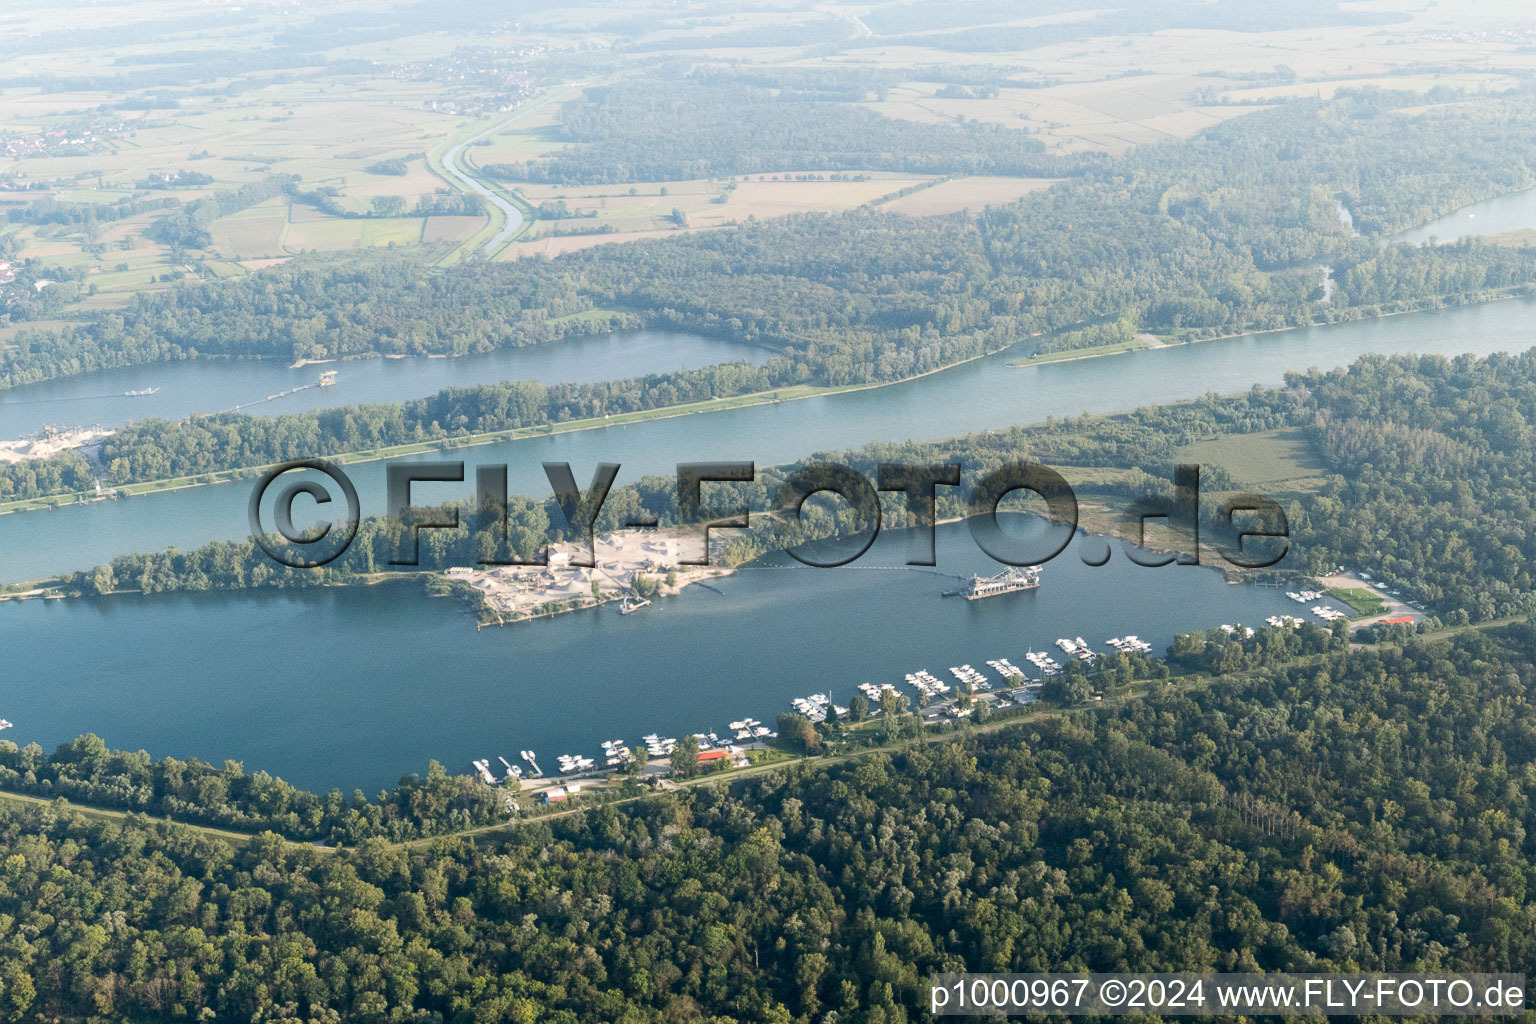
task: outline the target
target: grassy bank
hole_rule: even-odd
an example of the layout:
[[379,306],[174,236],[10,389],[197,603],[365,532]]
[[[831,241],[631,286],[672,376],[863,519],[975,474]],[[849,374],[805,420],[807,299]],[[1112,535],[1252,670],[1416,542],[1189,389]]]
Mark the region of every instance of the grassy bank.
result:
[[1153,347],[1143,340],[1135,339],[1130,341],[1110,344],[1042,353],[1013,360],[1007,364],[1011,367],[1021,367],[1039,364],[1075,360],[1142,350]]
[[1356,612],[1350,618],[1359,619],[1374,617],[1385,614],[1388,610],[1387,606],[1380,596],[1370,590],[1362,588],[1331,588],[1326,591],[1330,596],[1346,604]]

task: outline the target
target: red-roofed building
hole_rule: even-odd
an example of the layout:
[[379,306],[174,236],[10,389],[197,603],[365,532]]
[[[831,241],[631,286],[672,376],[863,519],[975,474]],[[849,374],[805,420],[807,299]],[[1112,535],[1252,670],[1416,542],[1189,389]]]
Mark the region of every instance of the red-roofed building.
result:
[[1386,624],[1405,624],[1413,622],[1412,616],[1407,614],[1382,619],[1381,621]]

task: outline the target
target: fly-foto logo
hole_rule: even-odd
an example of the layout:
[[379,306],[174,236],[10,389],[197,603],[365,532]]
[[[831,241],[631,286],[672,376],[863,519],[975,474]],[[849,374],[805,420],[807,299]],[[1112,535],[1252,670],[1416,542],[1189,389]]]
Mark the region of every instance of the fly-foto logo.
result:
[[[778,485],[772,507],[756,511],[798,524],[808,500],[824,493],[845,503],[839,542],[809,541],[783,545],[786,554],[809,566],[831,568],[849,564],[862,556],[879,536],[884,492],[903,504],[913,526],[907,565],[933,566],[939,489],[960,487],[964,468],[959,463],[879,464],[873,477],[840,463],[818,463],[797,468]],[[344,554],[356,536],[362,513],[356,489],[346,473],[333,462],[311,458],[271,467],[258,481],[249,501],[248,516],[253,538],[272,559],[293,568],[320,568]],[[1075,491],[1058,471],[1034,462],[1014,462],[981,473],[967,494],[965,522],[976,544],[999,564],[1036,567],[1060,555],[1076,535],[1080,512]],[[1148,495],[1130,503],[1122,517],[1126,555],[1138,565],[1200,564],[1202,514],[1198,465],[1174,466],[1172,495]],[[1252,570],[1276,565],[1289,551],[1289,524],[1279,504],[1267,496],[1245,493],[1222,496],[1208,524],[1216,534],[1214,549],[1230,564]],[[466,529],[458,507],[413,505],[413,485],[465,482],[464,462],[397,462],[386,465],[386,514],[406,527],[391,566],[418,566],[422,531]],[[705,507],[703,485],[753,483],[758,479],[754,462],[680,463],[676,468],[675,525],[703,532],[702,550],[681,564],[708,565],[711,530],[749,528],[754,511],[743,502]],[[584,493],[568,463],[543,463],[567,538],[585,546],[590,566],[598,520],[621,467],[615,463],[599,463]],[[493,550],[507,539],[507,465],[479,465],[475,471],[478,513],[473,527]],[[331,488],[310,476],[283,484],[270,504],[275,531],[267,531],[261,518],[269,494],[283,478],[302,469],[320,473],[340,490],[346,505],[346,517],[302,530],[294,525],[294,502],[305,495],[319,507],[333,502]],[[1044,500],[1047,519],[1066,528],[1024,538],[1003,528],[998,514],[1004,499],[1022,491]],[[1104,565],[1112,555],[1108,544],[1096,537],[1080,554],[1086,565]],[[1172,548],[1149,546],[1147,528],[1157,522],[1180,539]],[[656,528],[661,517],[640,513],[622,522],[623,528]],[[543,557],[517,560],[485,556],[481,565],[546,564]]]

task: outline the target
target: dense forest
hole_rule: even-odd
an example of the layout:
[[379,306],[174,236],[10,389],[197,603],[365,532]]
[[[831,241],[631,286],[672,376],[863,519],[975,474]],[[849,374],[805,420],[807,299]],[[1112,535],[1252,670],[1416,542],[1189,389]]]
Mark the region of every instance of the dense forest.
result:
[[[789,383],[794,370],[785,360],[777,360],[766,369],[739,362],[600,384],[543,386],[535,382],[449,389],[428,398],[402,403],[343,407],[275,417],[257,417],[233,413],[193,417],[183,421],[145,420],[125,428],[102,441],[101,458],[117,483],[151,480],[406,443],[435,440],[483,432],[559,424],[573,420],[619,414],[762,391]],[[39,474],[36,486],[46,486],[51,480]],[[0,498],[4,497],[4,479],[0,476]]]
[[235,1018],[258,1021],[827,1021],[888,1024],[918,1019],[928,977],[940,971],[1517,971],[1534,960],[1532,760],[1536,753],[1531,626],[1304,658],[1191,686],[1167,683],[1128,703],[922,743],[813,770],[791,770],[521,825],[480,843],[444,838],[429,847],[400,848],[372,838],[341,854],[262,838],[237,847],[179,826],[93,820],[49,806],[0,810],[0,918],[12,924],[0,951],[0,1003],[11,1017]]
[[[1343,195],[1363,232],[1388,232],[1485,196],[1528,185],[1536,158],[1536,94],[1526,91],[1418,110],[1418,95],[1367,90],[1324,101],[1304,100],[1227,122],[1194,138],[1144,148],[981,216],[913,218],[866,209],[835,215],[798,215],[665,239],[602,246],[549,259],[468,263],[434,273],[399,255],[300,258],[236,280],[184,284],[64,333],[24,330],[0,356],[0,384],[13,385],[110,366],[213,355],[288,359],[384,354],[467,354],[625,326],[656,326],[727,336],[776,349],[792,362],[795,380],[833,385],[894,380],[1043,334],[1130,315],[1140,328],[1177,337],[1203,337],[1481,299],[1529,288],[1536,277],[1531,251],[1469,242],[1441,249],[1380,245],[1377,237],[1354,237],[1338,217],[1334,194]],[[194,239],[199,215],[187,207],[167,229]],[[1333,265],[1339,289],[1324,303],[1317,263]]]
[[353,844],[373,836],[402,841],[506,820],[508,808],[501,795],[468,776],[449,776],[440,764],[432,762],[425,777],[405,776],[395,789],[378,794],[374,801],[358,790],[348,797],[335,790],[322,796],[302,791],[260,770],[247,775],[239,762],[229,761],[218,767],[194,759],[153,761],[143,752],[110,751],[99,737],[87,735],[62,745],[50,756],[34,743],[22,748],[8,741],[0,743],[0,789],[121,809],[243,831],[273,830],[293,839]]
[[76,452],[69,451],[46,459],[32,459],[15,462],[0,462],[0,501],[59,493],[82,492],[95,489],[88,462]]
[[1056,177],[1102,162],[1097,157],[1048,155],[1043,144],[1022,130],[979,124],[929,124],[888,117],[863,106],[827,98],[825,93],[773,88],[728,73],[704,71],[660,85],[653,79],[590,88],[563,108],[559,137],[575,144],[547,159],[487,166],[488,173],[511,180],[585,184],[703,179],[764,172],[870,170]]

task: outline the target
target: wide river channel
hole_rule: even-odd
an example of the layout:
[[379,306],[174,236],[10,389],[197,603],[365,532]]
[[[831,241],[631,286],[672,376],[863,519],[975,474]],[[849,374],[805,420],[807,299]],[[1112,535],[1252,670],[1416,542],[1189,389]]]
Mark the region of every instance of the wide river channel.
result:
[[[903,674],[927,667],[949,683],[948,666],[1006,657],[1024,666],[1024,651],[1080,634],[1100,649],[1109,636],[1138,633],[1160,653],[1175,632],[1304,611],[1276,591],[1227,585],[1218,572],[1192,567],[1141,568],[1118,556],[1101,568],[1086,567],[1072,549],[1046,566],[1039,590],[974,603],[941,596],[958,581],[900,566],[903,540],[886,534],[855,567],[811,571],[775,558],[625,617],[611,607],[481,632],[456,602],[429,599],[409,583],[354,589],[16,602],[0,605],[0,715],[17,724],[4,738],[50,746],[89,730],[113,746],[220,761],[232,757],[308,788],[378,789],[436,758],[460,773],[472,759],[536,749],[549,768],[558,752],[597,755],[599,741],[715,730],[746,715],[771,723],[793,697],[824,691],[845,704],[860,681],[901,683]],[[1345,365],[1365,353],[1515,353],[1536,344],[1536,301],[1517,300],[1015,369],[1008,352],[891,387],[540,437],[423,457],[508,464],[514,492],[545,494],[542,460],[569,461],[582,482],[598,461],[621,462],[620,483],[688,461],[749,458],[766,465],[865,442],[931,438],[1280,384],[1286,371]],[[507,379],[596,380],[767,355],[759,349],[688,336],[635,332],[467,359],[342,362],[336,388],[311,389],[250,410],[262,414],[357,401],[400,401],[447,386]],[[241,482],[0,517],[0,580],[26,579],[92,566],[118,554],[243,537],[249,485]],[[0,436],[44,422],[103,422],[226,407],[311,380],[321,367],[296,370],[255,363],[189,363],[117,372],[13,391],[0,404]],[[997,571],[960,524],[941,528],[938,570],[949,575]],[[351,466],[366,515],[383,512],[383,465]],[[467,489],[437,484],[416,496],[423,503],[468,494]],[[158,384],[162,391],[142,398],[87,399]]]

